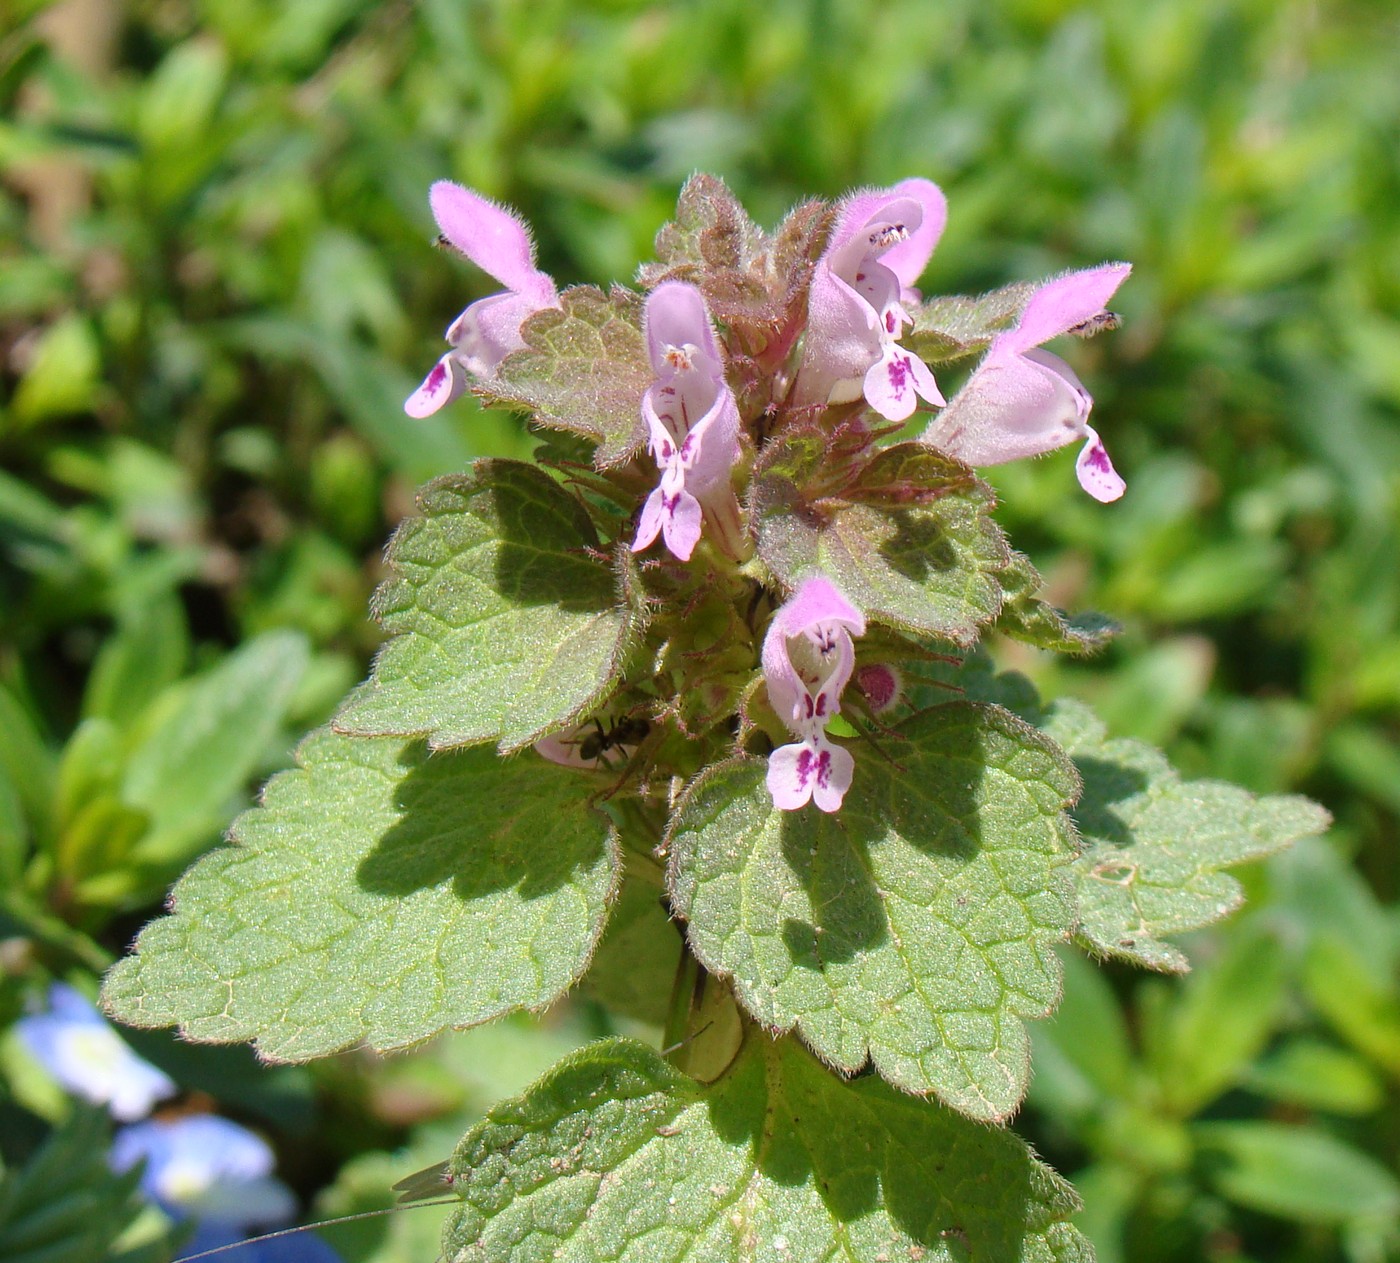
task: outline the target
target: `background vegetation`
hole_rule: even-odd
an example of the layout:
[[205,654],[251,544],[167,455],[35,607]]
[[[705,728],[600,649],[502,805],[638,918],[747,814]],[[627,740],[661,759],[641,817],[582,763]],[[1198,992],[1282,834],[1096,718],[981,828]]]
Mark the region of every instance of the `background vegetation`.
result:
[[[1400,1256],[1400,744],[1400,16],[1387,0],[1138,0],[1134,4],[956,0],[700,0],[661,6],[618,0],[203,0],[7,1],[0,47],[0,1029],[58,977],[90,984],[291,746],[361,675],[377,638],[364,613],[384,538],[422,480],[484,454],[528,451],[520,424],[462,402],[427,422],[406,419],[400,403],[440,352],[440,330],[491,282],[432,249],[427,184],[448,175],[518,206],[536,227],[544,266],[563,282],[628,280],[692,169],[719,173],[767,224],[802,196],[927,174],[949,194],[951,222],[926,279],[930,290],[970,292],[1118,257],[1136,265],[1120,297],[1124,329],[1083,347],[1077,361],[1129,495],[1106,509],[1081,495],[1065,454],[995,471],[1005,525],[1047,575],[1060,605],[1109,611],[1126,631],[1098,660],[1070,666],[1009,649],[999,655],[1050,693],[1090,696],[1117,732],[1161,743],[1184,772],[1314,795],[1337,816],[1332,835],[1248,871],[1248,909],[1187,946],[1198,968],[1181,981],[1076,965],[1061,1015],[1037,1029],[1038,1078],[1019,1128],[1085,1193],[1085,1224],[1105,1261],[1381,1260]],[[265,1130],[314,1216],[389,1204],[391,1181],[442,1156],[479,1110],[603,1027],[582,1002],[542,1021],[494,1026],[385,1063],[354,1055],[305,1069],[257,1070],[242,1050],[196,1048],[133,1032],[130,1040],[201,1102]],[[14,1170],[71,1107],[11,1038],[0,1041],[0,1154]],[[420,1210],[327,1234],[349,1263],[432,1259],[439,1212]]]

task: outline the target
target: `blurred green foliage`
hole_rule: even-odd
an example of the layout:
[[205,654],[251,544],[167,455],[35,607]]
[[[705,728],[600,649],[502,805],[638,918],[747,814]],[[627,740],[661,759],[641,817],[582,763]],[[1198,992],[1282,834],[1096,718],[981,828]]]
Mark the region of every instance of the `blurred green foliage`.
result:
[[[1054,0],[769,0],[643,4],[628,0],[297,0],[9,0],[0,49],[0,1022],[10,1020],[49,975],[90,975],[114,955],[189,857],[212,844],[250,790],[361,673],[376,639],[363,614],[382,540],[420,481],[486,453],[520,455],[532,445],[515,419],[460,403],[426,422],[406,419],[400,403],[439,352],[438,331],[491,282],[432,249],[427,184],[448,175],[518,206],[535,225],[544,266],[563,282],[627,280],[692,169],[715,171],[769,224],[799,197],[926,174],[949,194],[951,222],[926,280],[931,290],[971,292],[1113,257],[1133,261],[1122,331],[1079,348],[1078,362],[1129,495],[1107,510],[1079,494],[1064,455],[992,471],[1010,534],[1047,575],[1059,605],[1111,612],[1127,630],[1098,660],[1068,666],[1007,645],[1001,657],[1055,693],[1090,696],[1116,732],[1160,742],[1184,772],[1314,795],[1338,817],[1333,835],[1253,871],[1246,919],[1190,945],[1197,973],[1170,981],[1075,964],[1060,1016],[1037,1031],[1039,1078],[1022,1128],[1081,1187],[1101,1259],[1379,1263],[1400,1248],[1400,855],[1400,14],[1388,0],[1161,0],[1073,5]],[[515,1081],[521,1054],[506,1034],[384,1065],[355,1057],[266,1083],[223,1051],[142,1044],[187,1086],[277,1124],[287,1175],[335,1211],[386,1202],[389,1178],[444,1155],[450,1134]],[[7,1163],[21,1159],[42,1133],[17,1121],[63,1110],[8,1080],[0,1086]],[[415,1258],[410,1210],[401,1229],[342,1233],[346,1259]],[[551,1032],[549,1052],[598,1032],[585,1006]]]

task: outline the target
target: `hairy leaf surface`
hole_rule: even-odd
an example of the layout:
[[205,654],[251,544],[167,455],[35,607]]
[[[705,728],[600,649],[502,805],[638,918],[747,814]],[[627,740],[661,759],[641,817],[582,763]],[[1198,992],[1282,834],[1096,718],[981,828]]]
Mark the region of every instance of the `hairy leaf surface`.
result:
[[1073,858],[1073,837],[1062,809],[1077,793],[1077,781],[1065,757],[1042,735],[1001,708],[962,702],[932,708],[907,720],[884,745],[895,766],[861,748],[854,783],[839,813],[776,810],[764,783],[766,761],[747,758],[720,765],[700,778],[681,802],[668,837],[674,909],[689,920],[689,941],[706,968],[730,979],[747,1012],[771,1030],[795,1030],[823,1060],[848,1073],[872,1060],[883,1077],[907,1091],[933,1095],[975,1118],[1000,1121],[1016,1109],[1026,1089],[1029,1047],[1023,1020],[1047,1015],[1059,997],[1061,971],[1051,945],[1071,934],[1075,921],[1067,864]]
[[921,305],[912,312],[915,324],[903,335],[903,344],[930,364],[955,361],[985,350],[997,334],[1015,323],[1037,286],[1027,282],[1018,282],[979,296],[941,296]]
[[1009,637],[1045,650],[1080,655],[1094,652],[1103,646],[1118,630],[1117,624],[1103,615],[1092,613],[1069,615],[1048,603],[1040,595],[1042,579],[1029,560],[1022,554],[1013,552],[1010,563],[997,575],[1004,592],[1004,601],[996,623],[997,630]]
[[322,729],[298,750],[298,767],[270,781],[262,805],[242,815],[232,829],[233,844],[204,856],[174,888],[171,914],[150,924],[108,977],[103,998],[111,1014],[138,1027],[178,1025],[188,1039],[218,1042],[254,1040],[265,1058],[287,1061],[326,1055],[362,1043],[380,1051],[410,1045],[448,1028],[469,1027],[518,1008],[540,1009],[561,995],[582,973],[600,936],[620,865],[608,822],[589,809],[590,779],[530,755],[504,761],[485,748],[431,755],[420,741],[346,737]]
[[1201,927],[1223,917],[1242,902],[1241,886],[1223,869],[1275,852],[1297,840],[1326,831],[1331,819],[1322,807],[1297,795],[1256,796],[1236,786],[1208,780],[1183,781],[1161,753],[1141,741],[1107,738],[1104,726],[1086,706],[1073,701],[1059,701],[1049,710],[1041,726],[1074,757],[1085,787],[1074,815],[1087,846],[1074,865],[1081,919],[1077,938],[1090,950],[1163,971],[1180,972],[1190,967],[1184,954],[1161,937]]
[[683,1075],[642,1044],[617,1038],[592,1045],[566,1059],[522,1096],[498,1106],[461,1141],[450,1166],[463,1204],[444,1235],[444,1250],[451,1263],[595,1263],[626,1258],[671,1263],[745,1263],[760,1259],[878,1263],[910,1259],[941,1263],[978,1259],[1008,1263],[1089,1263],[1093,1251],[1064,1219],[1078,1207],[1073,1192],[1011,1133],[978,1125],[934,1104],[903,1096],[873,1077],[849,1083],[823,1069],[797,1044],[752,1032],[727,1074],[708,1088]]
[[990,518],[992,494],[968,469],[924,446],[910,443],[883,450],[863,471],[857,485],[837,489],[829,496],[789,481],[797,474],[776,467],[761,489],[759,554],[785,586],[794,587],[813,570],[826,574],[869,618],[907,631],[938,636],[966,646],[976,639],[978,626],[997,617],[1003,595],[995,573],[1007,564],[1009,553],[1002,534]]
[[833,208],[817,200],[798,205],[771,236],[755,226],[733,194],[719,178],[701,173],[689,178],[678,199],[676,218],[662,227],[656,238],[658,262],[642,265],[639,278],[649,289],[669,279],[693,283],[702,290],[711,314],[739,337],[730,343],[755,349],[766,348],[775,336],[785,338],[784,347],[796,336],[795,322],[803,313],[813,268],[821,253],[834,216]]
[[333,723],[338,730],[359,735],[425,735],[435,749],[497,739],[503,751],[515,750],[587,714],[610,694],[637,628],[634,616],[619,607],[612,572],[582,550],[598,542],[585,510],[570,493],[543,472],[517,461],[484,461],[470,475],[452,475],[430,484],[419,494],[420,515],[404,522],[387,552],[390,576],[375,595],[375,614],[393,638],[381,651],[369,681],[353,692]]
[[619,464],[640,448],[646,437],[639,401],[654,377],[641,331],[642,297],[618,286],[606,293],[589,285],[566,289],[560,296],[560,308],[540,311],[528,318],[520,331],[528,346],[505,357],[493,377],[475,390],[489,403],[519,408],[533,413],[540,424],[579,434],[597,443],[594,460],[600,469]]

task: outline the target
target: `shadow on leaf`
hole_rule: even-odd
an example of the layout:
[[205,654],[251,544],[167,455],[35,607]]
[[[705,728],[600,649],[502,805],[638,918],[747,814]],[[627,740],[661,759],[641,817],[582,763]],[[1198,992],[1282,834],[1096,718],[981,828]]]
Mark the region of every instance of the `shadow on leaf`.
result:
[[600,819],[594,828],[584,827],[590,820],[580,777],[566,769],[556,769],[534,758],[505,761],[487,746],[426,756],[421,742],[407,747],[400,762],[410,769],[396,791],[396,807],[403,817],[385,832],[357,869],[358,885],[374,894],[399,897],[452,882],[454,894],[465,902],[514,888],[523,900],[542,897],[580,880],[582,873],[596,867],[606,843],[607,829]]

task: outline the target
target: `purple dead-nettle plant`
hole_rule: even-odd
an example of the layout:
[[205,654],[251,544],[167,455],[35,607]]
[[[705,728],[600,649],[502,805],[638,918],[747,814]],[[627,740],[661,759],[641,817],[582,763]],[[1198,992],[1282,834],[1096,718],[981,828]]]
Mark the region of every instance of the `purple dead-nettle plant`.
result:
[[[461,1200],[444,1238],[445,1257],[482,1263],[550,1256],[584,1263],[653,1251],[703,1260],[846,1257],[1088,1261],[1071,1191],[1004,1125],[1021,1104],[1030,1071],[1029,1023],[1059,1002],[1062,944],[1172,972],[1187,966],[1168,936],[1221,918],[1239,899],[1223,867],[1324,827],[1312,804],[1181,780],[1160,755],[1116,739],[1079,703],[1040,704],[1027,680],[998,674],[983,641],[1084,655],[1112,634],[1107,619],[1070,617],[1044,601],[1032,562],[1009,545],[977,468],[1081,442],[1079,481],[1102,502],[1124,489],[1089,421],[1091,398],[1072,368],[1040,344],[1113,326],[1105,306],[1129,270],[1115,263],[976,296],[923,297],[916,287],[948,216],[943,193],[923,178],[798,207],[772,232],[755,225],[721,181],[694,176],[634,289],[553,286],[515,215],[456,184],[434,185],[431,206],[446,239],[507,288],[470,306],[448,331],[452,347],[407,407],[423,417],[462,392],[523,413],[540,444],[533,461],[485,460],[433,480],[392,542],[374,610],[389,636],[366,680],[232,829],[232,845],[200,860],[104,987],[108,1012],[141,1025],[179,1025],[190,1039],[254,1040],[266,1057],[295,1062],[361,1045],[383,1052],[555,1002],[576,986],[655,1039],[611,1038],[586,1047],[466,1134],[451,1162],[408,1183]],[[944,410],[933,373],[965,384]]]

